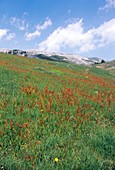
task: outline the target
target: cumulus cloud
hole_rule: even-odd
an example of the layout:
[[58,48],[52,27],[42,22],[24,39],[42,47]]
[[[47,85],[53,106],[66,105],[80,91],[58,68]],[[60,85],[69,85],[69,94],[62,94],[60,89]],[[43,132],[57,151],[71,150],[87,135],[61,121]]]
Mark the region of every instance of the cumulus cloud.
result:
[[0,40],[5,36],[6,36],[9,30],[7,29],[0,29]]
[[[81,39],[81,36],[83,31],[82,24],[82,20],[79,21],[75,23],[71,24],[68,25],[68,26],[64,28],[65,27],[60,27],[55,30],[47,39],[39,44],[39,48],[42,50],[57,51],[59,51],[61,47],[66,46],[68,46],[72,48],[75,47],[76,43],[79,44]],[[77,35],[77,39],[76,37]]]
[[22,31],[27,29],[28,27],[28,22],[27,24],[25,20],[21,20],[21,19],[15,17],[11,17],[9,22],[10,22],[11,25],[16,27],[17,28]]
[[27,33],[25,34],[25,38],[28,42],[29,41],[36,38],[37,36],[38,38],[41,34],[41,32],[37,30],[36,31],[31,33]]
[[115,17],[107,22],[103,23],[103,24],[96,28],[92,28],[86,31],[84,31],[83,22],[83,20],[81,19],[75,23],[69,24],[65,27],[60,27],[55,30],[54,31],[52,34],[50,34],[48,38],[40,43],[38,46],[39,50],[56,51],[62,51],[63,48],[68,49],[79,52],[79,53],[83,52],[87,52],[97,48],[102,47],[110,43],[115,42]]
[[96,29],[95,30],[96,35],[99,37],[98,42],[99,42],[99,46],[104,46],[113,42],[115,43],[115,18],[112,19],[107,22],[106,22]]
[[115,0],[105,0],[106,2],[105,6],[99,8],[99,10],[107,10],[111,8],[115,8]]
[[41,35],[41,31],[48,28],[48,27],[52,25],[52,21],[48,18],[46,18],[46,21],[41,25],[39,25],[39,24],[35,26],[35,31],[33,32],[28,32],[25,34],[25,38],[28,42],[29,41],[38,37]]
[[9,41],[15,38],[16,34],[15,36],[15,33],[9,33],[6,38],[7,41]]

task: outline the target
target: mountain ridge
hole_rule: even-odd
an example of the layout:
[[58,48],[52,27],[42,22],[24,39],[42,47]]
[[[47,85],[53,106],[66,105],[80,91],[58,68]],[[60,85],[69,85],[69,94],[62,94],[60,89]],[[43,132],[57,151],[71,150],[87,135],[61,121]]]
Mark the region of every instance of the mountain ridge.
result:
[[55,61],[70,62],[81,65],[91,65],[105,63],[105,60],[100,58],[94,57],[88,58],[90,57],[84,57],[78,54],[67,54],[60,52],[52,52],[44,51],[40,51],[36,49],[23,50],[15,49],[11,50],[7,49],[3,48],[5,49],[0,49],[0,52],[11,54],[22,56],[24,56],[30,58],[36,58],[48,60]]

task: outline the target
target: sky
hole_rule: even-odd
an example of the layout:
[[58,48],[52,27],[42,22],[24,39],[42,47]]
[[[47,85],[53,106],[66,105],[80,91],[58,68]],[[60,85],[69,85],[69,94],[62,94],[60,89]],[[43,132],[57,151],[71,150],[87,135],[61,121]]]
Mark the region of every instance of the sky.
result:
[[61,52],[69,54],[79,54],[85,57],[97,57],[102,58],[106,60],[111,60],[115,59],[115,0],[0,0],[0,48],[15,49],[27,50],[28,49],[37,49],[41,51],[57,52]]

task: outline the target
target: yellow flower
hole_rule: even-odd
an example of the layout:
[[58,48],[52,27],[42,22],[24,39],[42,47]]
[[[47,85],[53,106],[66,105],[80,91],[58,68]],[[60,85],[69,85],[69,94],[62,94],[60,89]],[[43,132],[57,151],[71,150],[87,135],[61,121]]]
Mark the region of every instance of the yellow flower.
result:
[[57,158],[55,158],[54,161],[57,162],[60,160]]

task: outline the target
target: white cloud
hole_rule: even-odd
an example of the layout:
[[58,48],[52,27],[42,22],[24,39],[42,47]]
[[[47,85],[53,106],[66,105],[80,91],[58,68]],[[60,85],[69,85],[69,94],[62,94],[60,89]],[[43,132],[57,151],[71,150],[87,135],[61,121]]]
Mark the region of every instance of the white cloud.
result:
[[28,22],[27,24],[25,20],[21,20],[21,19],[15,17],[11,17],[9,22],[10,22],[11,25],[16,27],[17,28],[22,31],[27,29],[28,27]]
[[16,34],[15,36],[15,33],[9,33],[9,34],[6,38],[7,41],[9,41],[15,38]]
[[14,37],[15,39],[15,33],[10,33],[9,31],[11,30],[5,29],[0,29],[0,40],[3,38],[5,38],[5,40],[9,41],[13,39]]
[[31,33],[26,33],[25,35],[25,39],[28,41],[40,36],[41,34],[42,33],[36,30],[35,32]]
[[74,23],[67,25],[67,27],[60,27],[55,30],[52,34],[50,34],[48,38],[40,43],[38,46],[39,50],[56,51],[60,51],[65,48],[66,49],[68,49],[79,52],[79,53],[83,52],[87,52],[97,48],[102,47],[110,43],[115,42],[115,18],[114,18],[109,21],[104,23],[98,27],[96,28],[89,29],[89,30],[85,32],[84,29],[83,25],[83,21],[82,19]]
[[[82,20],[79,21],[75,23],[71,24],[69,24],[66,28],[60,27],[58,28],[47,38],[48,39],[39,44],[39,48],[42,50],[55,51],[60,51],[60,48],[66,46],[68,46],[72,48],[75,47],[76,43],[80,43],[81,37],[83,31],[82,24]],[[76,37],[77,35],[77,39]]]
[[105,6],[99,8],[99,10],[107,10],[111,8],[115,8],[115,0],[105,0],[106,2]]
[[102,43],[103,45],[103,46],[110,43],[115,42],[115,18],[112,19],[107,22],[106,22],[99,27],[97,28],[95,32],[96,32],[97,36],[99,36],[99,47]]
[[5,36],[6,36],[8,31],[10,30],[7,29],[0,29],[0,40]]
[[35,26],[36,30],[34,32],[28,33],[25,34],[25,39],[28,41],[36,38],[40,36],[41,35],[41,31],[48,28],[48,27],[52,25],[52,21],[48,18],[46,18],[46,21],[42,24],[44,25],[37,25]]
[[42,30],[46,29],[50,26],[52,25],[52,21],[48,18],[46,18],[46,21],[42,24],[44,25],[39,25],[39,23],[36,27],[37,30]]

